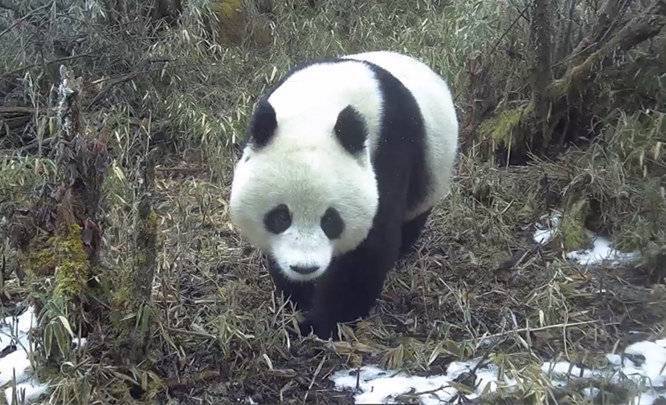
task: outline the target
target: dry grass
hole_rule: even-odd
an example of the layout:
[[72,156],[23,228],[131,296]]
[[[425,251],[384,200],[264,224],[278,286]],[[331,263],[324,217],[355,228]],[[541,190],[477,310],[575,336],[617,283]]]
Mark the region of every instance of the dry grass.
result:
[[[146,379],[142,396],[208,402],[252,399],[258,402],[301,401],[335,402],[349,394],[332,392],[327,376],[340,368],[375,363],[425,374],[444,372],[449,361],[489,355],[509,375],[524,382],[517,392],[499,394],[499,398],[541,400],[579,394],[554,390],[538,373],[540,362],[561,357],[590,367],[605,362],[603,355],[638,339],[661,336],[666,312],[666,290],[649,284],[646,269],[632,266],[586,269],[563,260],[558,241],[542,248],[532,242],[533,223],[546,211],[539,199],[539,177],[552,166],[512,169],[495,169],[464,156],[452,195],[438,207],[415,251],[404,258],[392,272],[373,315],[353,329],[342,327],[342,341],[333,343],[294,336],[295,313],[276,295],[259,253],[241,240],[230,225],[227,208],[228,184],[212,184],[204,171],[182,177],[179,167],[161,167],[158,185],[161,238],[160,271],[153,291],[158,318],[147,359],[157,380]],[[128,375],[115,359],[98,357],[113,347],[113,342],[104,342],[103,334],[94,336],[81,365],[95,398],[110,394],[112,387],[96,384],[107,379],[109,370]],[[131,251],[121,240],[129,240],[129,227],[110,238],[108,259],[118,268]],[[122,224],[122,218],[113,218],[113,223]],[[137,372],[137,384],[145,372]]]
[[[59,38],[80,35],[75,52],[105,55],[100,59],[82,57],[67,61],[85,76],[89,87],[87,120],[107,136],[114,158],[105,186],[105,242],[103,259],[107,288],[112,288],[118,274],[132,265],[132,220],[138,194],[139,162],[148,149],[159,146],[166,154],[157,168],[155,208],[159,216],[158,270],[153,289],[155,323],[144,362],[130,365],[109,329],[90,330],[88,347],[71,352],[64,366],[41,370],[42,378],[54,382],[53,402],[94,403],[179,400],[183,403],[214,403],[253,400],[260,403],[349,401],[351,394],[332,391],[331,372],[372,362],[421,374],[441,373],[452,360],[486,356],[520,382],[517,392],[499,392],[490,402],[582,402],[579,391],[555,389],[540,373],[541,361],[564,358],[590,367],[605,362],[603,354],[620,349],[635,340],[665,335],[666,293],[663,285],[666,205],[664,198],[663,112],[612,115],[595,143],[571,150],[556,160],[535,159],[531,166],[500,168],[485,160],[475,142],[460,160],[452,194],[437,207],[414,251],[402,259],[389,278],[374,313],[355,328],[341,327],[339,343],[299,337],[293,332],[298,316],[275,292],[260,253],[243,241],[230,224],[227,205],[233,156],[230,146],[244,136],[245,122],[257,95],[296,62],[315,57],[372,49],[404,50],[426,61],[452,81],[460,111],[469,112],[478,89],[490,99],[519,100],[525,71],[524,57],[511,54],[525,36],[523,23],[497,43],[520,11],[501,2],[419,1],[407,7],[400,1],[329,1],[316,11],[296,0],[277,3],[272,17],[273,43],[264,49],[219,46],[214,35],[214,16],[204,1],[189,2],[178,26],[153,26],[141,16],[126,20],[122,30],[76,8],[57,11],[72,24],[48,24],[48,16],[0,39],[9,44],[0,59],[5,72],[0,79],[0,93],[6,102],[40,109],[8,120],[12,127],[0,141],[0,217],[3,226],[12,212],[38,197],[54,172],[49,146],[48,88],[54,81],[42,67],[33,65],[39,53],[56,59],[52,45],[15,41],[37,35]],[[564,259],[567,233],[543,247],[532,242],[533,225],[557,209],[565,215],[581,200],[589,208],[575,225],[611,235],[624,248],[642,250],[644,262],[616,267],[585,268]],[[15,267],[13,250],[3,244],[3,304],[8,310],[26,296],[27,288],[10,274]],[[497,74],[483,80],[469,71],[471,61],[491,48]],[[608,388],[615,403],[628,398],[630,392]]]

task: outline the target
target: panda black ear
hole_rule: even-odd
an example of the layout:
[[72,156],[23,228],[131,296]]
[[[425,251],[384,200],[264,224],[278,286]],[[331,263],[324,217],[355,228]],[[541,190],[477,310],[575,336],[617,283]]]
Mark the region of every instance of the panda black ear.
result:
[[257,147],[263,147],[269,142],[275,131],[277,126],[276,115],[275,111],[271,105],[265,100],[261,100],[256,107],[252,117],[249,129],[249,135],[253,144]]
[[348,106],[339,113],[334,129],[335,134],[341,144],[349,153],[354,154],[361,152],[364,148],[364,144],[367,137],[367,130],[363,117],[351,105]]

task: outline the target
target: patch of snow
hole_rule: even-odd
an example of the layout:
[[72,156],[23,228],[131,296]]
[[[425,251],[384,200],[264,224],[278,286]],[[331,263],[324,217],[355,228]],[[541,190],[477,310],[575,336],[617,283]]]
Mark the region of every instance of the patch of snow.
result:
[[[405,402],[405,399],[398,399],[403,395],[409,396],[409,401],[416,400],[425,405],[452,401],[459,392],[454,386],[454,380],[462,374],[470,372],[477,366],[479,359],[466,362],[453,362],[448,366],[446,374],[426,377],[420,376],[414,376],[407,373],[393,370],[383,370],[375,366],[364,366],[359,370],[341,371],[335,373],[331,378],[338,390],[350,389],[356,390],[358,382],[358,390],[355,396],[355,403],[359,404],[372,403],[386,403]],[[477,368],[475,372],[476,377],[475,386],[469,388],[473,391],[465,396],[469,399],[478,398],[483,392],[496,392],[499,386],[509,387],[516,385],[516,381],[505,377],[501,381],[498,377],[499,371],[497,365],[490,364]]]
[[645,390],[634,399],[633,404],[652,404],[658,399],[666,396],[666,348],[657,343],[663,341],[663,339],[656,342],[643,341],[634,343],[626,347],[623,354],[606,354],[609,366],[603,369],[581,368],[565,361],[554,363],[544,363],[541,370],[551,378],[555,386],[564,387],[569,380],[580,378],[603,380],[613,383],[619,384],[624,382],[628,379],[634,383],[638,389],[643,386]]
[[497,344],[502,341],[501,337],[497,336],[486,336],[488,337],[483,337],[479,338],[477,345],[481,348],[488,348],[493,346]]
[[633,343],[624,350],[624,354],[633,355],[639,359],[645,358],[640,364],[636,364],[632,360],[629,364],[625,363],[621,369],[622,373],[638,382],[646,378],[649,380],[649,384],[655,387],[662,387],[666,385],[666,349],[656,343],[647,341]]
[[593,247],[590,249],[586,249],[567,253],[566,257],[586,266],[598,264],[608,260],[613,264],[627,263],[637,260],[640,256],[640,252],[622,252],[613,248],[611,243],[607,238],[599,236],[595,236],[593,240]]
[[554,238],[556,231],[557,230],[549,229],[537,229],[534,233],[533,237],[535,241],[536,242],[542,245],[544,245],[548,243]]
[[658,393],[653,390],[653,391],[642,393],[636,396],[631,403],[633,405],[651,405],[655,404],[659,400],[666,400],[666,393],[662,392],[663,393]]
[[[621,356],[617,354],[606,354],[606,357],[609,363],[610,364],[614,366],[621,366],[623,361],[622,356]],[[626,359],[624,360],[626,361],[630,361],[632,360]]]
[[[373,403],[418,402],[425,405],[446,403],[455,400],[459,393],[454,380],[464,373],[468,373],[475,368],[480,360],[477,359],[465,362],[453,362],[449,364],[446,374],[429,376],[414,376],[402,371],[384,370],[372,365],[362,367],[358,370],[346,370],[335,372],[331,378],[337,390],[352,390],[355,394],[354,399],[356,404]],[[613,384],[626,384],[627,380],[632,381],[637,391],[643,391],[634,398],[633,404],[650,405],[661,399],[666,399],[666,339],[661,339],[654,342],[645,341],[634,343],[627,347],[622,354],[607,354],[608,366],[600,369],[587,368],[564,361],[542,363],[542,373],[549,378],[555,388],[566,388],[571,380],[586,379],[607,382]],[[511,388],[517,384],[516,380],[506,377],[499,378],[499,368],[494,364],[490,363],[477,368],[474,387],[469,387],[470,393],[465,394],[466,399],[476,399],[487,393],[495,392],[500,387]],[[592,401],[601,393],[598,387],[586,387],[581,390],[581,395]]]
[[537,230],[534,232],[533,237],[534,241],[542,245],[546,245],[554,238],[558,231],[561,218],[561,214],[558,212],[554,212],[550,217],[545,226],[537,224]]
[[[640,252],[622,252],[613,248],[611,243],[607,238],[596,235],[586,229],[586,233],[592,237],[594,246],[590,249],[585,249],[567,253],[566,257],[583,265],[593,265],[608,261],[615,265],[634,261],[640,257]],[[562,215],[559,211],[554,211],[549,215],[545,215],[541,217],[539,223],[535,224],[536,230],[533,235],[533,240],[540,245],[545,245],[551,242],[555,237],[559,231],[559,227],[561,222]]]
[[[29,308],[17,317],[9,316],[0,322],[0,352],[8,354],[0,358],[0,385],[5,385],[15,381],[16,394],[19,399],[25,398],[23,403],[33,403],[48,390],[48,384],[41,384],[32,374],[32,365],[30,361],[30,355],[33,348],[29,336],[32,326],[37,324],[33,306]],[[9,386],[4,392],[7,403],[13,404],[13,386]]]
[[36,402],[42,395],[46,393],[49,387],[48,384],[41,384],[34,378],[32,378],[25,382],[16,384],[16,392],[13,387],[5,388],[5,397],[9,405],[13,405],[14,401],[14,391],[18,399],[17,404],[29,403]]
[[21,347],[17,346],[15,351],[12,352],[0,359],[0,385],[3,385],[13,380],[15,375],[17,382],[23,382],[29,377],[31,369],[31,364],[28,357],[28,353]]
[[3,319],[0,323],[0,350],[23,338],[27,343],[27,335],[28,333],[36,322],[33,309],[32,307],[27,310],[17,317],[10,316]]
[[81,349],[86,347],[87,345],[87,338],[75,338],[72,340],[73,348],[77,349]]
[[589,400],[594,400],[600,393],[601,392],[599,388],[595,387],[587,387],[582,390],[582,393],[585,398]]

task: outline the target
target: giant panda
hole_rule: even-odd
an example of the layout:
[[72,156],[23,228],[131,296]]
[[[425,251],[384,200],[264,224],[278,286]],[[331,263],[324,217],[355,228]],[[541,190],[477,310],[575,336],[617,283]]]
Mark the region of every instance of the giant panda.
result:
[[300,330],[327,339],[337,330],[337,323],[353,321],[367,315],[381,292],[386,275],[403,252],[407,251],[419,235],[433,206],[449,192],[452,168],[458,147],[458,124],[451,94],[444,80],[423,63],[404,54],[377,51],[312,62],[294,68],[270,91],[257,101],[250,121],[247,142],[234,170],[230,201],[231,221],[244,237],[266,254],[274,284],[306,315]]

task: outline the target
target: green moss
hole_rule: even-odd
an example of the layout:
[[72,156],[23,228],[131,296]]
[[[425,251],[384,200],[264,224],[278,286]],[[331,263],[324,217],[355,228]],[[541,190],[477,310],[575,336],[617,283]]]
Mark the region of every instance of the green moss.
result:
[[589,243],[589,239],[585,229],[585,220],[589,211],[589,202],[585,199],[581,199],[569,204],[568,208],[565,210],[560,227],[560,231],[564,248],[567,251],[580,249]]
[[532,109],[532,104],[527,104],[511,109],[504,110],[493,117],[485,121],[480,125],[479,130],[480,134],[486,139],[490,138],[499,144],[507,147],[514,146],[525,138],[520,131],[520,127],[524,116],[531,113]]
[[22,269],[26,270],[29,275],[43,276],[52,274],[56,264],[56,257],[50,249],[46,248],[33,248],[24,253],[20,254],[19,258],[19,262]]
[[55,250],[58,263],[55,269],[56,282],[54,295],[69,298],[77,296],[84,292],[89,276],[89,267],[88,256],[84,248],[81,236],[81,229],[77,224],[70,225],[65,235],[55,237],[52,245]]
[[37,238],[32,242],[29,248],[19,258],[21,268],[33,279],[45,276],[55,275],[54,293],[56,297],[71,298],[79,295],[84,292],[90,275],[90,264],[83,244],[81,227],[75,224],[71,224],[62,232],[45,240]]

